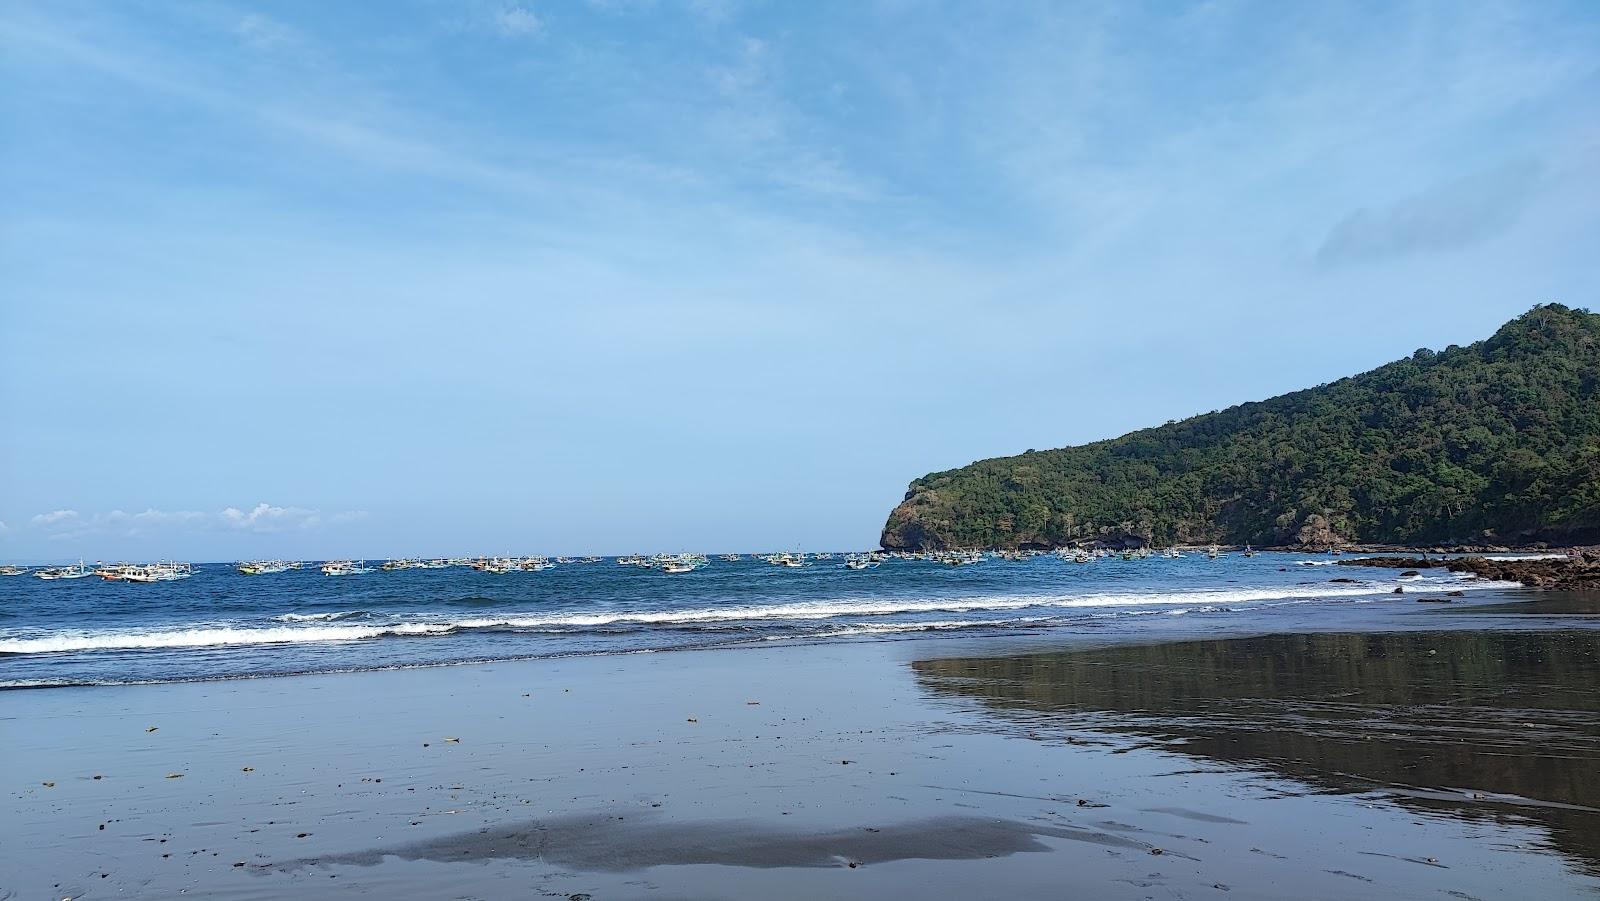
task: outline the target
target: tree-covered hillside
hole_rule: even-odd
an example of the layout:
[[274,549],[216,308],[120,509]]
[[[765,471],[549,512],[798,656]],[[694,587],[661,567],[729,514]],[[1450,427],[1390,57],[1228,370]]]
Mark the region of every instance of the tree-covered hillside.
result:
[[1155,544],[1220,542],[1270,545],[1366,542],[1399,544],[1569,542],[1600,542],[1600,315],[1553,304],[1533,308],[1480,343],[1438,351],[1419,350],[1409,358],[1337,382],[1082,446],[992,459],[916,479],[886,524],[881,542],[887,548],[1048,547],[1109,536],[1133,535]]

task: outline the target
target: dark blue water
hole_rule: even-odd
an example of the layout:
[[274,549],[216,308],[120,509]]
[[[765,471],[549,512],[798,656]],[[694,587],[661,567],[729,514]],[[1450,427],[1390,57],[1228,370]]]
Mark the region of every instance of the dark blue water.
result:
[[[44,582],[29,575],[0,578],[0,687],[146,682],[367,669],[528,657],[634,652],[779,641],[837,641],[1037,631],[1135,633],[1164,617],[1208,617],[1234,631],[1285,605],[1347,606],[1387,599],[1397,582],[1394,571],[1327,566],[1329,557],[1265,552],[1254,557],[1109,559],[1077,564],[1047,555],[1020,561],[992,560],[956,567],[919,560],[890,560],[869,571],[848,571],[839,557],[790,570],[747,558],[677,575],[604,561],[558,565],[549,571],[488,574],[461,567],[326,577],[315,568],[248,577],[227,564],[200,565],[188,580],[148,584],[81,580]],[[1492,587],[1437,570],[1412,579],[1411,592]],[[1355,584],[1330,582],[1335,577],[1359,579]]]

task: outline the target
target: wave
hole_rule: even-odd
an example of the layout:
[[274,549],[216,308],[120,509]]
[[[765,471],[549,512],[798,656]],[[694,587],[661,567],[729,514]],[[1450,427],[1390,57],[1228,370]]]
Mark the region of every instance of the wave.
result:
[[[1025,595],[916,600],[839,600],[660,610],[621,610],[457,618],[416,616],[407,621],[384,623],[348,622],[376,616],[365,610],[279,615],[274,626],[228,625],[135,630],[72,631],[0,637],[0,656],[126,650],[192,648],[359,641],[395,637],[437,637],[469,631],[510,631],[561,634],[591,630],[625,632],[654,627],[716,630],[848,618],[1094,608],[1143,607],[1221,610],[1237,605],[1271,601],[1335,600],[1390,593],[1392,581],[1335,587],[1325,586],[1096,594],[1075,596]],[[1511,583],[1449,579],[1451,587],[1475,590],[1514,587]],[[909,631],[939,624],[914,621],[881,625]],[[1004,624],[1002,619],[981,620],[986,625]]]
[[336,611],[321,613],[286,613],[273,618],[280,622],[329,622],[372,617],[372,612],[361,610],[352,610],[350,611]]

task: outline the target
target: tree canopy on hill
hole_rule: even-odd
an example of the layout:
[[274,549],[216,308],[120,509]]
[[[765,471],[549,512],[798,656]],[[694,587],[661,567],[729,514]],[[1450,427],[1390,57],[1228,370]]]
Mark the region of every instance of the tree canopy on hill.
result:
[[1407,544],[1565,542],[1600,541],[1600,315],[1549,303],[1514,319],[1485,341],[1437,352],[1421,348],[1410,357],[1340,381],[1081,446],[990,459],[916,479],[888,519],[881,542],[887,548],[1050,547],[1111,536],[1130,536],[1155,544],[1212,542],[1318,546],[1350,542]]

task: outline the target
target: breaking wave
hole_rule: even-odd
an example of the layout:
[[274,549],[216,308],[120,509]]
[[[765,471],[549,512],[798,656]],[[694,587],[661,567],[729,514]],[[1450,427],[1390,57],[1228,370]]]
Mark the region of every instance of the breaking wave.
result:
[[[426,638],[478,631],[539,632],[557,634],[591,631],[644,632],[654,629],[719,631],[776,628],[811,621],[1038,611],[1031,619],[1036,625],[1058,618],[1047,611],[1132,607],[1157,609],[1125,612],[1227,612],[1232,606],[1273,601],[1352,599],[1392,592],[1393,581],[1332,585],[1153,592],[1120,592],[1073,595],[1009,595],[921,600],[834,600],[660,610],[598,610],[469,617],[419,614],[380,623],[381,615],[363,610],[282,614],[271,618],[270,625],[253,625],[247,622],[114,630],[0,630],[0,655],[58,654],[149,649],[195,649],[287,644],[349,642],[388,638]],[[1029,620],[985,619],[908,620],[862,624],[850,621],[814,634],[821,637],[1015,625]],[[1446,578],[1438,583],[1463,590],[1514,587],[1504,583]],[[794,637],[793,629],[778,637]]]

